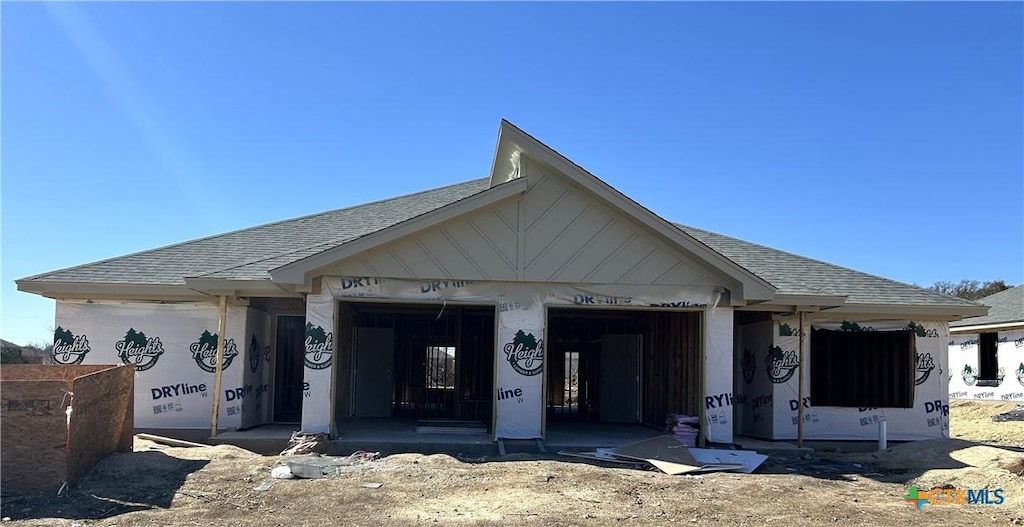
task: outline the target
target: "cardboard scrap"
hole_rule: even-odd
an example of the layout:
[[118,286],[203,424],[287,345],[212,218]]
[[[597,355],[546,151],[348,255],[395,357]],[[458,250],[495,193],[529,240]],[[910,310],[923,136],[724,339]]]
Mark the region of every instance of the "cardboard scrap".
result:
[[669,475],[691,474],[721,471],[737,471],[745,473],[751,473],[766,460],[767,456],[751,451],[704,449],[688,448],[673,436],[665,435],[640,441],[616,448],[600,448],[593,452],[559,452],[559,454],[605,462],[633,465],[648,464]]

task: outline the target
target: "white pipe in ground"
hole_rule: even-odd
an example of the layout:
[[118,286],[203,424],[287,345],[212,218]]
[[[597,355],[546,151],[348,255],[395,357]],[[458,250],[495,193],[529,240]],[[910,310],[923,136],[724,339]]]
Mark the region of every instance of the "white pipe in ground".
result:
[[878,450],[882,451],[886,450],[887,446],[887,426],[886,421],[883,419],[878,421]]

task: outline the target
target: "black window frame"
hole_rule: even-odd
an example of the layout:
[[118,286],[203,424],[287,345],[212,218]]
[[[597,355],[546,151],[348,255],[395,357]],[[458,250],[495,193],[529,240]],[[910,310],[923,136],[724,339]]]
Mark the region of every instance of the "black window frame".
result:
[[813,405],[821,407],[877,408],[913,408],[914,402],[916,363],[916,334],[910,330],[882,331],[846,331],[812,328],[810,348],[810,396]]
[[979,334],[979,335],[977,386],[998,386],[1000,382],[998,374],[998,333],[992,332]]

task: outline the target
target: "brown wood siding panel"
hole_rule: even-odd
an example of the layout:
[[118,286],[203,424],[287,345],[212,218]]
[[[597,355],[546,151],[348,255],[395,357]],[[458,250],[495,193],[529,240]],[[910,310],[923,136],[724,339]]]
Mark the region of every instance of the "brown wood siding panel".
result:
[[132,452],[131,434],[126,434],[125,430],[133,430],[133,416],[130,402],[134,397],[134,377],[135,369],[133,365],[124,365],[76,378],[72,381],[73,409],[67,432],[71,446],[68,450],[67,465],[67,483],[72,486],[98,461],[114,451]]
[[649,344],[646,349],[645,366],[645,389],[644,422],[663,427],[667,413],[681,413],[689,415],[698,415],[701,402],[700,377],[700,314],[685,312],[656,312],[651,315]]
[[111,368],[116,365],[51,365],[33,364],[31,365],[4,365],[0,370],[0,380],[16,380],[20,381],[39,380],[50,380],[68,382],[77,377]]
[[[64,481],[66,472],[66,446],[67,438],[66,415],[61,403],[68,385],[64,380],[26,380],[22,381],[6,379],[0,382],[0,421],[3,427],[2,446],[0,450],[0,495],[14,495],[41,492],[56,492]],[[6,375],[9,365],[2,367]]]
[[[352,307],[345,302],[339,302],[337,308],[338,327],[336,328],[337,342],[337,349],[335,367],[336,374],[335,385],[335,419],[339,421],[350,416],[351,375],[352,331]],[[341,428],[342,424],[338,423],[339,433],[345,433]]]

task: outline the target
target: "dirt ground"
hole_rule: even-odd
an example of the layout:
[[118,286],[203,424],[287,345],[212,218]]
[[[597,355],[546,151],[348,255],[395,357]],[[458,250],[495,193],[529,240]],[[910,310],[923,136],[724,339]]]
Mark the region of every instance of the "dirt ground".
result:
[[[109,455],[71,491],[61,496],[5,497],[0,505],[5,525],[141,526],[146,525],[532,525],[799,525],[1024,525],[1024,422],[991,422],[990,416],[1013,408],[1013,404],[954,402],[951,407],[952,439],[899,444],[885,452],[855,453],[820,452],[811,459],[775,455],[753,474],[718,473],[695,476],[670,476],[651,471],[598,466],[561,459],[519,455],[489,460],[462,460],[446,455],[400,454],[343,468],[341,478],[313,480],[277,480],[267,492],[254,490],[284,458],[262,456],[234,447],[170,448],[137,439],[135,453]],[[1000,506],[955,506],[927,505],[920,512],[901,499],[911,483],[922,489],[937,487],[1003,488],[1006,502]],[[364,488],[365,483],[383,483],[379,488]]]

